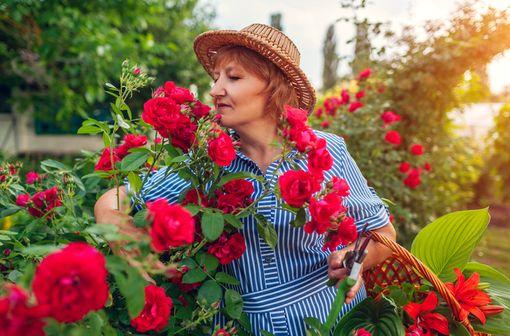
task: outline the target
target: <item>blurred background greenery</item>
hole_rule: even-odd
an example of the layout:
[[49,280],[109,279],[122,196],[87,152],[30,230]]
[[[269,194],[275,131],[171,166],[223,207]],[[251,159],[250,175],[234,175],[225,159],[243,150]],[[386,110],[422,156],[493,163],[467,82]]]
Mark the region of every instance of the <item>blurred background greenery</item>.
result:
[[[327,129],[345,136],[351,153],[370,183],[382,197],[389,199],[401,242],[407,246],[421,226],[450,211],[490,206],[492,219],[488,233],[477,251],[477,257],[510,274],[510,143],[510,87],[499,94],[492,93],[487,81],[486,65],[510,48],[510,19],[508,10],[495,9],[477,10],[474,0],[460,4],[449,20],[427,24],[425,36],[417,34],[410,26],[397,33],[391,31],[384,23],[358,17],[357,13],[368,5],[365,1],[338,1],[348,14],[338,20],[354,25],[356,33],[351,42],[356,52],[350,63],[350,74],[339,75],[337,69],[341,57],[336,50],[333,23],[324,33],[322,86],[319,91],[320,100],[337,95],[341,87],[349,86],[356,73],[368,67],[372,69],[372,84],[384,87],[378,94],[367,94],[362,110],[355,113],[342,113]],[[211,81],[196,60],[192,48],[193,37],[214,26],[215,9],[212,3],[194,0],[151,1],[127,0],[122,1],[2,0],[0,7],[0,116],[10,116],[1,120],[16,120],[17,115],[29,115],[36,135],[75,134],[82,120],[88,117],[108,119],[109,97],[104,94],[104,83],[117,77],[122,59],[134,60],[156,77],[154,88],[166,80],[173,80],[182,86],[192,86],[203,99]],[[403,149],[414,143],[422,143],[432,170],[418,187],[412,190],[404,186],[397,163],[413,159],[408,153],[391,151],[380,137],[382,127],[377,121],[383,110],[393,110],[402,116],[402,121],[395,127],[404,137]],[[25,171],[36,170],[40,160],[49,156],[70,162],[80,153],[70,154],[48,147],[46,151],[13,150],[8,138],[19,136],[14,121],[11,126],[0,128],[0,149],[3,159],[25,161]],[[491,129],[480,138],[459,130],[456,113],[480,103],[498,107]],[[285,12],[278,12],[267,19],[271,24],[284,30]],[[143,100],[151,94],[148,90],[131,103],[133,110],[140,111]],[[391,54],[386,49],[390,45],[399,51]],[[318,128],[319,120],[312,120]]]

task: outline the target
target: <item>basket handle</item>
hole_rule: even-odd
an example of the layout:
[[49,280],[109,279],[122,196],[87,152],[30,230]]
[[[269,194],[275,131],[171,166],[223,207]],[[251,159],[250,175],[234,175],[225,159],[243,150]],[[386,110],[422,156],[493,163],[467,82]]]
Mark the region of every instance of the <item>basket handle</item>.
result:
[[372,231],[371,234],[373,240],[386,246],[392,250],[396,255],[397,253],[399,259],[416,269],[424,278],[431,282],[452,310],[455,317],[463,326],[465,326],[471,335],[475,335],[475,332],[467,316],[464,320],[459,319],[460,313],[462,309],[459,303],[452,293],[440,279],[424,264],[406,249],[397,243],[391,240],[386,236]]

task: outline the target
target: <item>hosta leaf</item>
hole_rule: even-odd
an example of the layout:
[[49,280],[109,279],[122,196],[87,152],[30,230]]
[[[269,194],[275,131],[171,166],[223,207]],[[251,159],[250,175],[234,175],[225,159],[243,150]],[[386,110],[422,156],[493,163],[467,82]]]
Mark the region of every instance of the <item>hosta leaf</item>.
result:
[[487,209],[480,209],[454,212],[441,217],[432,222],[420,231],[414,240],[410,251],[432,270],[437,275],[444,281],[452,281],[455,279],[454,268],[463,269],[470,257],[475,247],[481,238],[488,224],[490,216]]

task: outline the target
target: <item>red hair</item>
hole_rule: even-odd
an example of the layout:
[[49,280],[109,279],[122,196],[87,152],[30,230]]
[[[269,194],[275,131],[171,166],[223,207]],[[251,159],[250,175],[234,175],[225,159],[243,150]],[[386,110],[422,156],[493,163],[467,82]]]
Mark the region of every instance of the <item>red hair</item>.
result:
[[291,85],[284,73],[274,64],[256,52],[248,48],[240,46],[226,46],[221,48],[213,59],[215,66],[221,66],[228,62],[233,61],[242,66],[245,70],[266,82],[266,87],[264,91],[268,96],[266,107],[271,116],[278,120],[281,114],[284,109],[284,105],[289,105],[295,107],[299,106],[297,94],[295,90]]

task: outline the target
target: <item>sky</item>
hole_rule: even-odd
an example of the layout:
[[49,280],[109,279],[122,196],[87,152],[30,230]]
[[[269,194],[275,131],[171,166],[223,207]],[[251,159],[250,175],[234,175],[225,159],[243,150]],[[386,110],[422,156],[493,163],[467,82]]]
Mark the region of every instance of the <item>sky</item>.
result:
[[[327,26],[341,17],[353,14],[340,7],[340,0],[208,0],[216,9],[216,18],[214,22],[217,28],[238,30],[252,23],[269,23],[271,13],[282,12],[282,23],[285,34],[289,36],[297,46],[301,54],[301,67],[308,76],[314,87],[320,88],[322,83],[322,46]],[[450,13],[457,7],[458,1],[452,0],[372,0],[370,5],[359,13],[360,18],[366,17],[371,21],[378,21],[387,22],[393,30],[398,32],[404,24],[411,24],[419,30],[427,20],[446,20],[450,17]],[[488,71],[491,89],[495,93],[500,92],[505,85],[510,85],[510,52],[508,51],[503,55],[494,59],[488,67]],[[341,55],[351,57],[353,46],[345,43],[355,34],[351,23],[336,22],[337,52]],[[479,4],[482,8],[488,4],[500,9],[510,8],[510,0],[479,0]],[[339,73],[348,73],[347,61],[340,64]]]

